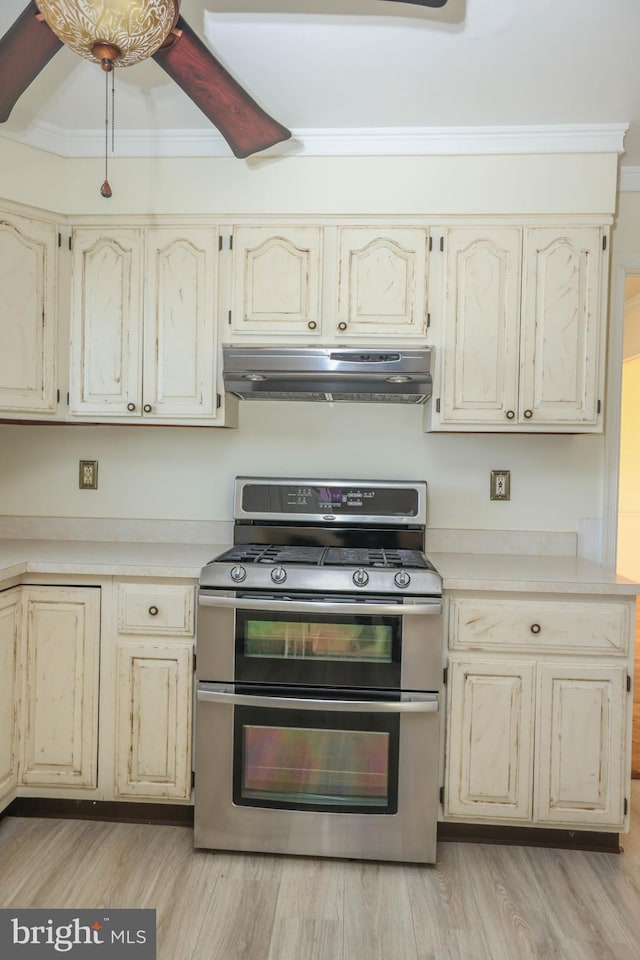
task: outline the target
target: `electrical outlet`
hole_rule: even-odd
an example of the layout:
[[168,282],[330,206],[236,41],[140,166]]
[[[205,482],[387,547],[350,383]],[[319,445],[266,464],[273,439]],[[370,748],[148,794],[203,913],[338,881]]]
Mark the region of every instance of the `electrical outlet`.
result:
[[510,500],[510,470],[492,470],[490,476],[490,500]]
[[79,463],[79,489],[98,489],[98,461],[81,460]]

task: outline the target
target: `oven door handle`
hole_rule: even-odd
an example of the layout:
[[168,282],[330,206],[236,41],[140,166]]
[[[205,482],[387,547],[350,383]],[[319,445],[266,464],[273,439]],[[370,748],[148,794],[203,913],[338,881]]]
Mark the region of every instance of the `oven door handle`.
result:
[[381,701],[365,700],[316,699],[293,697],[269,696],[252,694],[236,693],[232,684],[207,684],[199,687],[197,691],[197,700],[203,702],[215,702],[238,705],[266,707],[272,709],[298,709],[314,711],[325,711],[332,710],[344,712],[391,713],[434,713],[439,711],[439,695],[435,693],[412,692],[402,694],[403,700]]
[[306,613],[335,613],[354,614],[359,616],[374,615],[379,616],[440,615],[442,611],[441,601],[413,603],[396,603],[340,602],[256,599],[250,598],[245,599],[230,597],[205,595],[201,592],[199,596],[199,604],[205,606],[257,610],[267,612],[271,610]]

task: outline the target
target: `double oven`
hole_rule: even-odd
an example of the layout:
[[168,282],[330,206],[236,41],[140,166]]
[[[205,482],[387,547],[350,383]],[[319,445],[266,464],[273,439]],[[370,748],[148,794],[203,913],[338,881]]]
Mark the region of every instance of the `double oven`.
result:
[[426,513],[426,484],[246,478],[236,479],[234,547],[204,567],[200,580],[197,638],[195,784],[195,846],[203,848],[431,863],[435,861],[437,816],[442,662],[441,580],[423,551]]

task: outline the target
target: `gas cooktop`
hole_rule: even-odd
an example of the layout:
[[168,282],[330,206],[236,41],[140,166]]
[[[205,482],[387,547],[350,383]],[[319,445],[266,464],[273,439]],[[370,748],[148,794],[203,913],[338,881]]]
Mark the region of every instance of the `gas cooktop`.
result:
[[393,568],[427,568],[434,569],[423,553],[417,550],[387,548],[302,546],[251,544],[237,545],[214,559],[210,563],[253,564],[303,564],[315,566],[347,566]]

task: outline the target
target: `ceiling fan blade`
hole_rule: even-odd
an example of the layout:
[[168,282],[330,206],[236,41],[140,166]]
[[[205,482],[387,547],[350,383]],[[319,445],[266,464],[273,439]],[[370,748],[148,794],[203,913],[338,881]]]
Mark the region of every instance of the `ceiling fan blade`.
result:
[[16,102],[53,56],[63,45],[43,19],[38,19],[39,10],[35,2],[31,1],[23,12],[0,40],[0,123],[7,120]]
[[[446,5],[448,0],[395,0],[395,2],[414,3],[412,4],[420,5],[432,8],[440,8]],[[387,0],[387,2],[394,2],[394,0]]]
[[160,48],[152,57],[196,104],[221,133],[237,157],[243,158],[289,138],[291,132],[267,114],[228,72],[193,31],[183,18],[179,17],[176,27],[177,35],[171,44]]

